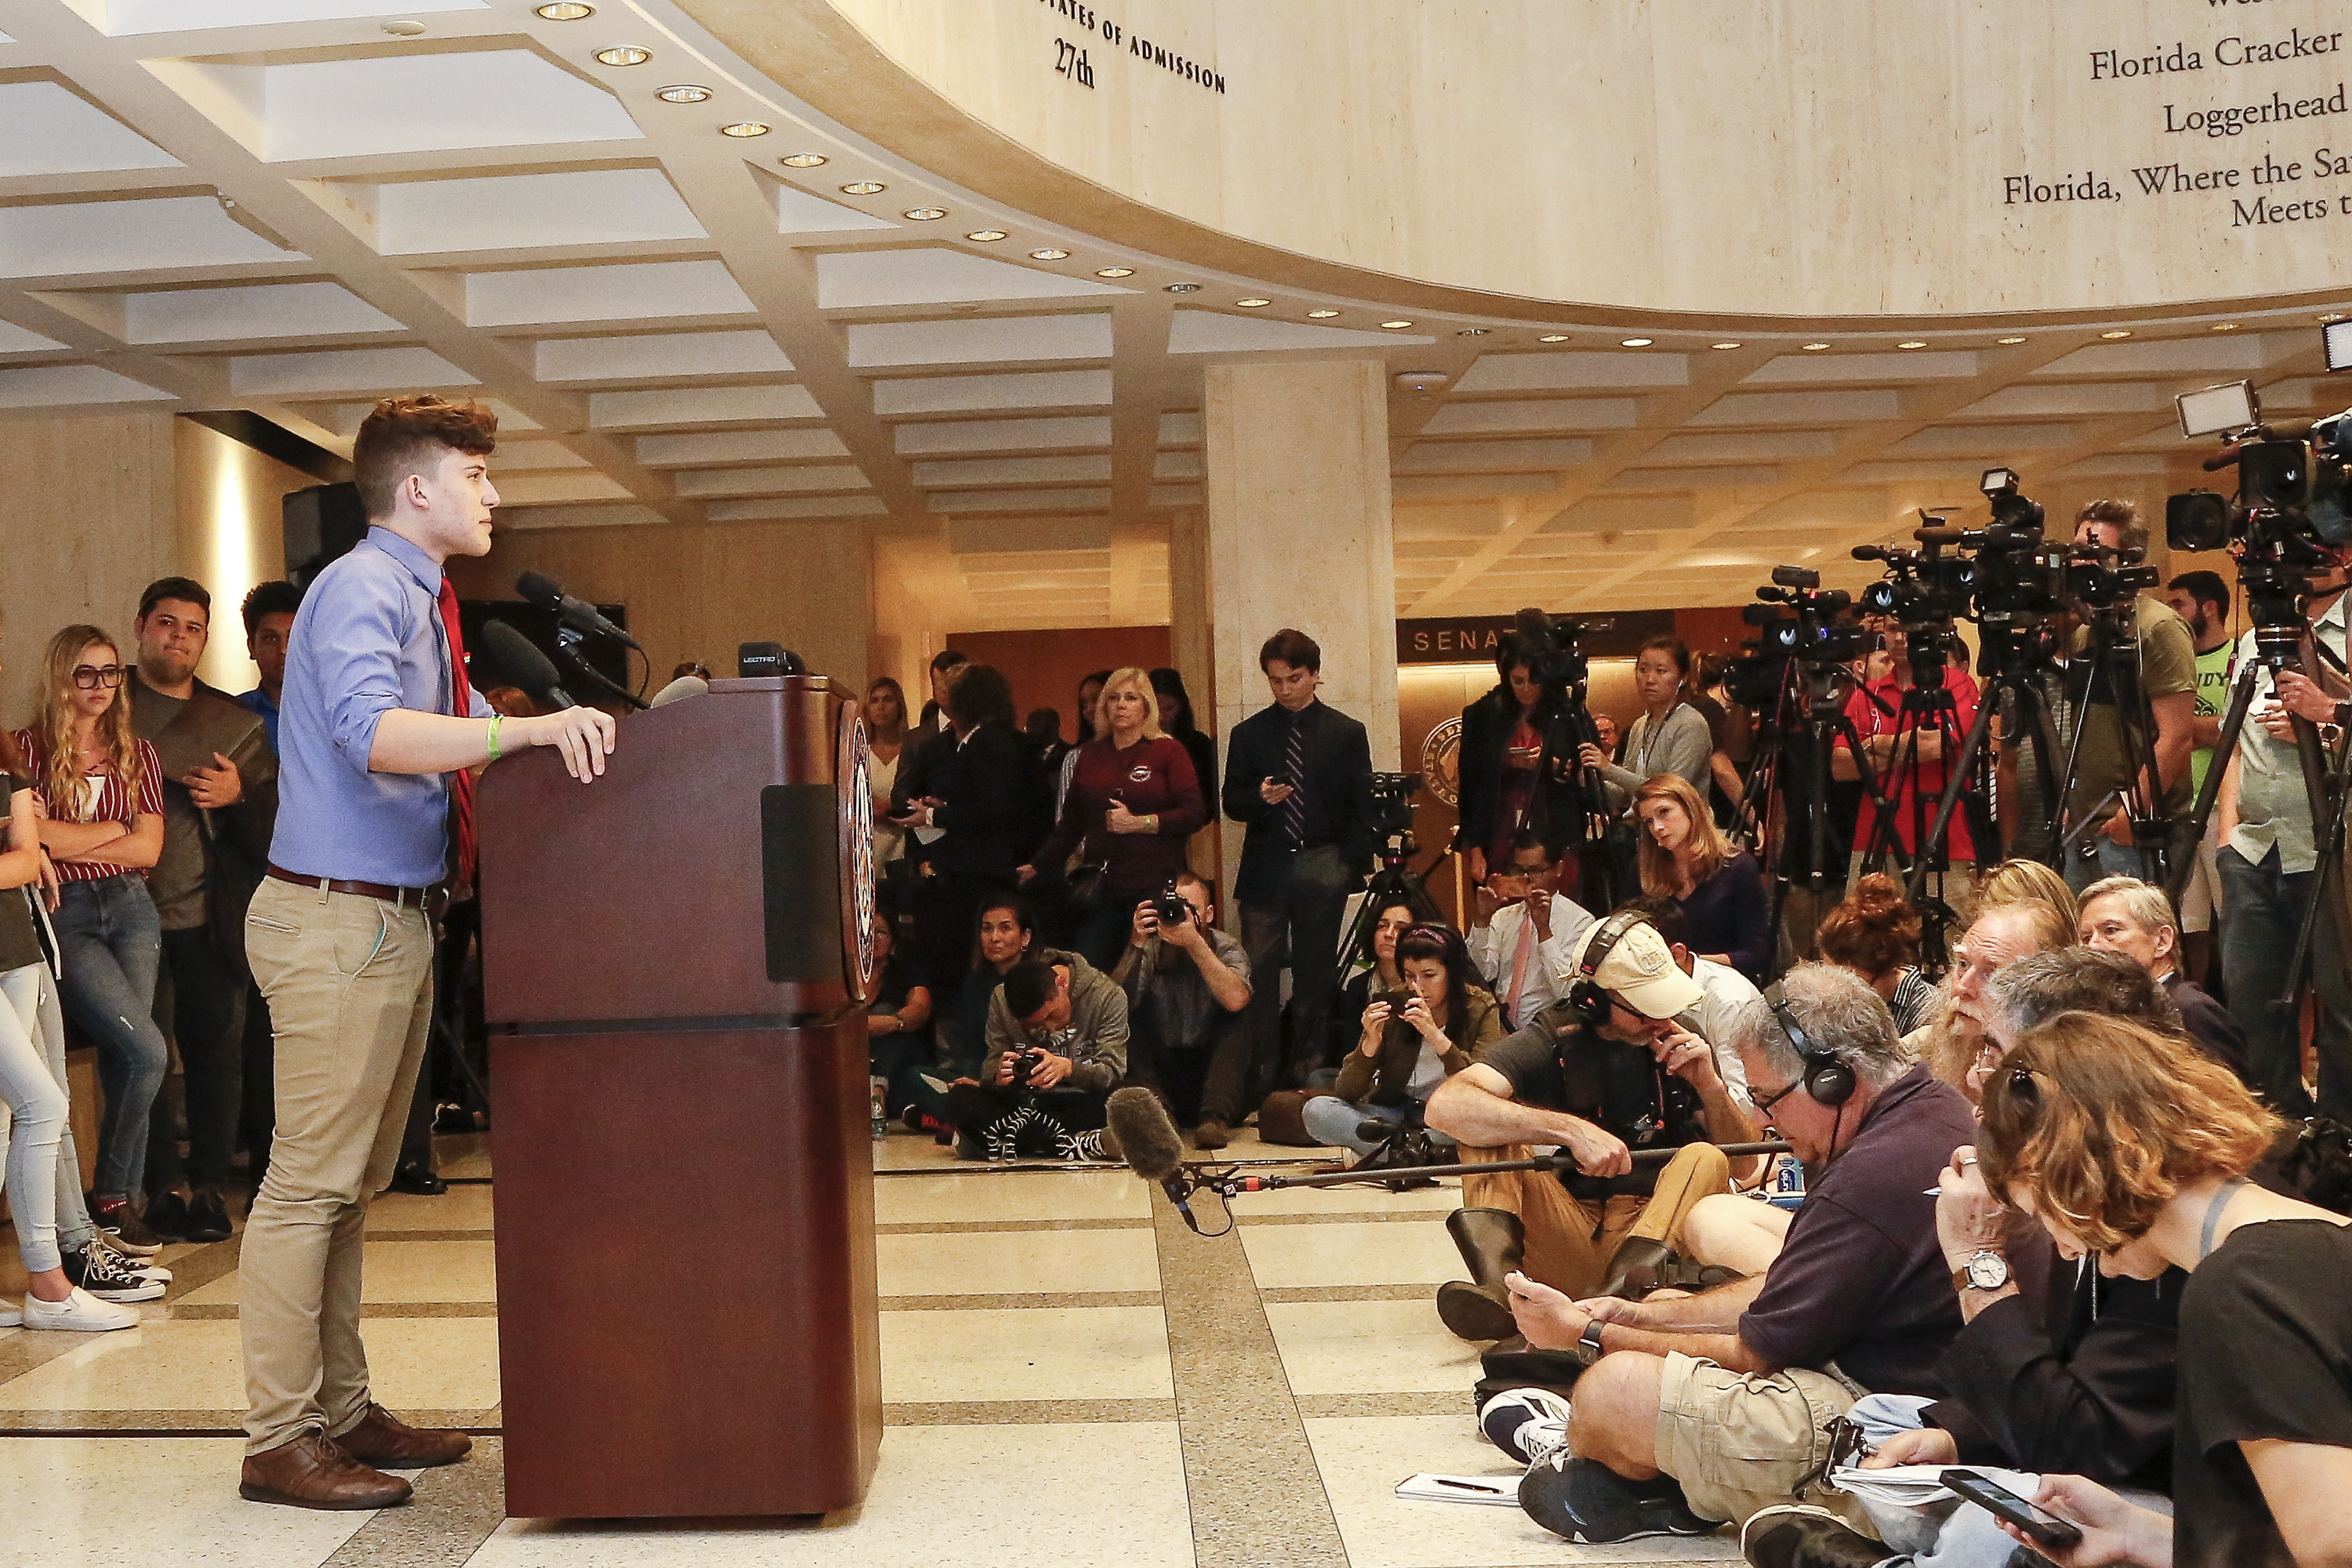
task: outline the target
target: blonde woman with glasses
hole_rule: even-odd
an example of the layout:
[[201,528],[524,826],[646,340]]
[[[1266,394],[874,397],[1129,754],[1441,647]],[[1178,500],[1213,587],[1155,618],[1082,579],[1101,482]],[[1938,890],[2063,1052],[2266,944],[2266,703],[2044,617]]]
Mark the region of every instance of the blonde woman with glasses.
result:
[[122,688],[127,673],[113,639],[98,627],[76,624],[57,633],[47,649],[42,693],[34,723],[14,737],[31,775],[40,833],[63,887],[55,920],[63,973],[60,991],[68,1015],[96,1041],[105,1102],[94,1186],[96,1223],[134,1245],[152,1243],[131,1202],[142,1191],[152,1107],[166,1069],[167,1047],[151,1015],[162,946],[158,917],[144,879],[162,854],[164,821],[160,763],[152,746],[136,738]]

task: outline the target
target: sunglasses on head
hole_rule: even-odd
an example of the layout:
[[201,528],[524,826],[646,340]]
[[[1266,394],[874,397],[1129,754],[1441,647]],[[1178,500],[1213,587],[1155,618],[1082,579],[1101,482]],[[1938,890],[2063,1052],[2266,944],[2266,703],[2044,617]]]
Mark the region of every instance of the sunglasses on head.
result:
[[124,666],[117,664],[100,667],[84,665],[76,667],[71,673],[75,686],[84,690],[121,687],[127,672]]

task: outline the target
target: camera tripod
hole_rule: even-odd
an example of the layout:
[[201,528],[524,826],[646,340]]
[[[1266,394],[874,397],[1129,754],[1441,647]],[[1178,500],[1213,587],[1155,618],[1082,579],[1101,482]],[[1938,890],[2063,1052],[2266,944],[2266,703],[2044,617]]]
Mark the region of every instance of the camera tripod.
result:
[[[2322,659],[2344,674],[2346,666],[2313,632],[2304,597],[2284,587],[2284,568],[2243,568],[2241,573],[2253,621],[2254,658],[2237,674],[2214,750],[2214,761],[2192,807],[2185,841],[2191,847],[2201,841],[2224,775],[2224,763],[2235,751],[2263,677],[2267,674],[2274,690],[2277,675],[2289,670],[2317,678],[2304,663],[2302,644],[2307,635]],[[2346,841],[2345,809],[2347,787],[2345,742],[2330,759],[2311,720],[2290,714],[2296,752],[2313,828],[2316,873],[2302,910],[2284,994],[2267,1004],[2293,1015],[2298,1013],[2310,983],[2315,935],[2324,901],[2334,896],[2339,931],[2348,931],[2340,873]],[[2183,853],[2164,885],[2177,907],[2193,862],[2191,854]]]
[[[1880,805],[1863,858],[1864,872],[1881,869],[1892,859],[1905,889],[1905,896],[1922,917],[1922,959],[1927,973],[1938,975],[1948,964],[1946,935],[1959,917],[1943,896],[1943,878],[1949,870],[1949,819],[1931,814],[1928,800],[1938,800],[1964,748],[1958,700],[1950,683],[1945,626],[1921,621],[1904,626],[1910,681],[1892,711],[1891,749],[1879,780],[1889,801],[1907,801],[1909,859],[1903,849],[1906,813]],[[1985,844],[1998,842],[1982,792],[1964,796],[1971,847],[1980,856]],[[1939,765],[1946,769],[1932,797],[1922,790],[1928,768]],[[1936,740],[1935,755],[1923,755],[1922,734]],[[1864,686],[1864,693],[1883,710],[1885,705]],[[1931,895],[1927,888],[1930,877],[1938,884]],[[1857,766],[1864,755],[1856,748]]]
[[[1800,804],[1792,795],[1801,792],[1808,868],[1803,879],[1816,899],[1844,871],[1842,865],[1832,872],[1829,789],[1835,746],[1843,739],[1855,758],[1863,788],[1884,819],[1888,806],[1845,706],[1844,688],[1852,683],[1851,674],[1837,661],[1790,659],[1769,722],[1760,727],[1758,750],[1735,821],[1763,861],[1777,836],[1782,847],[1770,879],[1767,930],[1779,932],[1783,906],[1794,879],[1786,854],[1790,820]],[[1790,738],[1801,726],[1804,747],[1795,780],[1789,778]],[[1774,815],[1774,799],[1780,801],[1780,816]]]
[[1338,985],[1344,988],[1358,966],[1374,967],[1373,938],[1381,909],[1402,901],[1411,909],[1416,923],[1448,924],[1444,916],[1427,891],[1424,879],[1413,875],[1404,868],[1417,847],[1410,830],[1390,832],[1382,844],[1380,869],[1371,876],[1357,912],[1343,937],[1333,973]]
[[2139,644],[2134,599],[2092,610],[2087,618],[2089,670],[2074,711],[2060,799],[2070,797],[2078,776],[2080,748],[2095,710],[2105,705],[2093,700],[2104,681],[2115,712],[2125,783],[2069,824],[2061,849],[2059,869],[2064,869],[2065,851],[2106,828],[2098,814],[2110,800],[2131,825],[2134,847],[2140,859],[2143,879],[2158,886],[2168,885],[2168,868],[2188,858],[2162,811],[2162,791],[2154,759],[2155,723],[2149,701],[2139,680]]

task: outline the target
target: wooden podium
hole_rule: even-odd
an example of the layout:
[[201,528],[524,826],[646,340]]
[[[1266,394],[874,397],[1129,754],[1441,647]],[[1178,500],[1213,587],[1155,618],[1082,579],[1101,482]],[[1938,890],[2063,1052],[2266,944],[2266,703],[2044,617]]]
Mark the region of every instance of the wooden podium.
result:
[[821,676],[713,681],[709,693],[624,720],[604,777],[583,786],[546,748],[491,767],[479,792],[483,956],[495,1107],[496,1246],[507,1510],[510,1517],[758,1516],[831,1512],[861,1500],[877,1458],[882,1426],[866,1031],[860,1004],[870,994],[872,885],[865,740],[855,700]]

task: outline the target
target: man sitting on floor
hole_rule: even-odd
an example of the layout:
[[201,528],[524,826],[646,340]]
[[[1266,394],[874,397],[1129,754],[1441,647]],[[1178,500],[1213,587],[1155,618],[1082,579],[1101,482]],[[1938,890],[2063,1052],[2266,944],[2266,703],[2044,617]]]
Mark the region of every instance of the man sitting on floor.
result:
[[[1628,1268],[1662,1262],[1691,1203],[1728,1189],[1729,1163],[1715,1144],[1753,1140],[1753,1123],[1726,1086],[1713,1046],[1675,1026],[1674,1016],[1703,1000],[1702,989],[1678,968],[1658,931],[1638,910],[1624,910],[1586,931],[1574,952],[1571,994],[1440,1086],[1427,1105],[1426,1124],[1458,1142],[1465,1163],[1524,1159],[1536,1147],[1560,1147],[1576,1156],[1577,1171],[1499,1173],[1465,1177],[1464,1205],[1447,1222],[1473,1279],[1442,1286],[1437,1307],[1449,1330],[1468,1340],[1498,1340],[1514,1332],[1503,1279],[1517,1268],[1577,1296],[1616,1287]],[[1669,1164],[1635,1170],[1630,1152],[1633,1146],[1682,1150]]]
[[[1876,1393],[1856,1403],[1850,1415],[1874,1451],[1864,1468],[1905,1465],[1993,1467],[1992,1481],[2031,1494],[2031,1477],[2044,1473],[2083,1473],[2146,1504],[2159,1498],[2170,1477],[2179,1302],[2189,1277],[2177,1267],[2152,1279],[2102,1276],[2093,1258],[2066,1265],[2040,1225],[2012,1215],[1986,1191],[1971,1147],[1962,1146],[1939,1181],[1936,1222],[1965,1325],[1939,1363],[1940,1399]],[[1754,1515],[1742,1535],[1748,1563],[1769,1568],[2008,1568],[2016,1544],[1979,1506],[1901,1508],[1864,1500],[1883,1543],[1811,1507],[1783,1506]],[[2126,957],[2074,947],[2020,959],[1992,977],[1985,1002],[1989,1033],[2005,1052],[2019,1037],[2069,1011],[2127,1017],[2170,1035],[2180,1034],[2180,1016],[2158,983]]]
[[2244,1031],[2231,1012],[2180,971],[2178,963],[2181,936],[2170,903],[2163,890],[2135,878],[2115,877],[2094,883],[2082,895],[2078,925],[2080,939],[2084,945],[2121,954],[2143,967],[2169,994],[2189,1037],[2207,1057],[2249,1081],[2248,1047]]
[[1609,1298],[1579,1302],[1521,1274],[1509,1282],[1517,1325],[1532,1347],[1576,1350],[1590,1364],[1575,1386],[1569,1443],[1528,1471],[1519,1500],[1537,1522],[1572,1541],[1600,1544],[1642,1535],[1701,1533],[1817,1489],[1830,1426],[1866,1391],[1940,1395],[1936,1363],[1962,1323],[1937,1230],[1932,1188],[1955,1148],[1971,1140],[1974,1125],[1965,1099],[1904,1057],[1886,1005],[1860,977],[1828,964],[1801,963],[1780,984],[1780,999],[1751,1005],[1734,1029],[1759,1113],[1780,1131],[1809,1170],[1808,1195],[1768,1273],[1693,1296],[1634,1303]]
[[1129,1037],[1128,1003],[1120,988],[1077,954],[1048,949],[1009,971],[990,1002],[985,1033],[989,1052],[977,1083],[959,1083],[949,1091],[950,1116],[957,1128],[959,1157],[1004,1160],[1017,1157],[1081,1159],[1119,1158],[1104,1142],[1105,1101],[1125,1074]]

